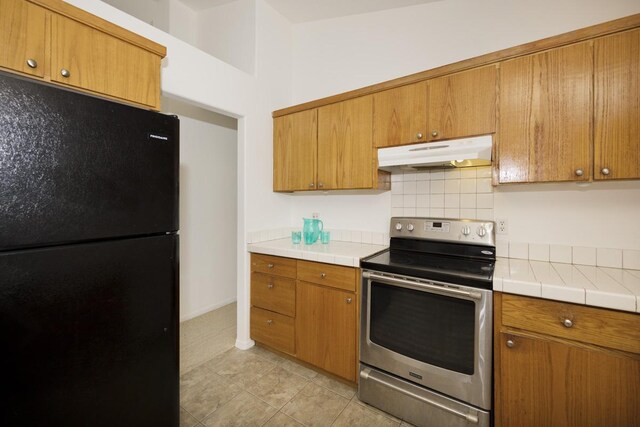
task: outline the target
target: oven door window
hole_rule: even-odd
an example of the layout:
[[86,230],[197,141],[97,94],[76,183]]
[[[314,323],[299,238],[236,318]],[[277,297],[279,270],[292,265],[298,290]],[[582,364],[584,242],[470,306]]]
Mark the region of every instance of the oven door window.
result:
[[470,375],[474,374],[475,332],[475,303],[468,300],[379,283],[372,280],[370,291],[370,339],[373,343],[410,358],[446,369]]

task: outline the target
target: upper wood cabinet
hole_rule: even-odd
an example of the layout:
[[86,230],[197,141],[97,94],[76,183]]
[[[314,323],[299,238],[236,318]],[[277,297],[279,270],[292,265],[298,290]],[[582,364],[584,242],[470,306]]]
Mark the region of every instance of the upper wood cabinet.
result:
[[166,53],[166,48],[59,0],[0,0],[0,67],[15,72],[118,100],[158,110],[160,106],[160,62]]
[[322,190],[339,189],[365,189],[374,187],[374,177],[377,171],[377,163],[374,155],[372,138],[373,130],[372,118],[373,114],[373,96],[367,96],[318,108],[318,189]]
[[316,188],[317,164],[317,119],[318,113],[316,108],[280,117],[274,119],[274,158],[273,185],[274,191],[289,191],[312,190]]
[[373,95],[373,139],[375,148],[401,145],[426,141],[427,131],[427,82],[425,81],[380,92]]
[[592,105],[592,42],[584,42],[506,61],[500,64],[500,122],[498,132],[499,183],[589,180],[591,176],[591,127]]
[[427,137],[429,141],[487,134],[494,133],[496,128],[496,99],[497,65],[484,66],[466,71],[433,79],[428,81],[428,132]]
[[594,180],[640,178],[640,28],[630,31],[596,39],[594,47],[595,66],[594,75],[595,100],[594,131]]
[[43,77],[45,68],[45,9],[22,0],[0,0],[0,66],[33,76]]
[[145,105],[153,107],[160,104],[160,57],[150,52],[71,19],[56,14],[52,16],[52,32],[51,79],[57,82]]

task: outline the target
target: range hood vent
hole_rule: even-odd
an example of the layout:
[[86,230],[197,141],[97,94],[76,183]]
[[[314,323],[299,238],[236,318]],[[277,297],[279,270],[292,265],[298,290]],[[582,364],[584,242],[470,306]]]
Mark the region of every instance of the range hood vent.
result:
[[401,169],[406,170],[415,170],[439,168],[457,168],[475,166],[485,166],[491,164],[492,146],[492,135],[474,137],[444,141],[408,145],[396,147],[382,148],[378,150],[379,169],[390,171]]

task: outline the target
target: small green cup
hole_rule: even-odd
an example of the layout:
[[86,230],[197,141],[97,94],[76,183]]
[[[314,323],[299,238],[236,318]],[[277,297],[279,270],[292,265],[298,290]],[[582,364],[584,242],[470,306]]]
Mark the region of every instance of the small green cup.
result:
[[330,231],[322,231],[321,234],[321,243],[324,244],[328,244],[330,241]]
[[302,235],[301,231],[292,231],[291,234],[292,243],[295,244],[300,244],[301,242],[301,235]]

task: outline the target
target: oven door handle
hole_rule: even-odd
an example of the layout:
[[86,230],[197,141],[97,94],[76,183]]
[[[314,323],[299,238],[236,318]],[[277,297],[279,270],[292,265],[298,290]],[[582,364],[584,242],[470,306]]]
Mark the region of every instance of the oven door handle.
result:
[[481,292],[477,292],[462,290],[429,284],[421,282],[385,276],[370,272],[364,271],[362,274],[363,277],[379,281],[408,287],[416,289],[417,288],[432,291],[439,294],[448,295],[455,297],[464,297],[476,300],[481,300],[482,296]]
[[366,380],[371,380],[417,400],[438,408],[442,410],[464,419],[473,424],[479,424],[479,419],[477,415],[478,414],[462,412],[438,402],[436,402],[425,397],[412,392],[396,385],[388,382],[383,379],[378,377],[371,369],[363,369],[360,373],[360,377]]

